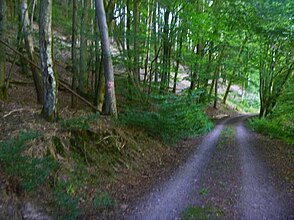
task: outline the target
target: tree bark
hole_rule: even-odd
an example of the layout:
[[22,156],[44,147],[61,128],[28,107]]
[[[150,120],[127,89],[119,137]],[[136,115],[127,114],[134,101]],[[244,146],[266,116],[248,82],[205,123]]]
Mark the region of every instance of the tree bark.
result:
[[[5,85],[6,71],[5,65],[6,59],[6,54],[4,45],[1,42],[0,44],[0,99],[3,100],[7,98],[7,93]],[[0,0],[0,40],[5,40],[6,24],[6,1],[4,0]]]
[[114,82],[114,77],[112,61],[111,54],[109,38],[108,33],[108,28],[107,24],[105,11],[104,7],[103,0],[95,0],[96,12],[97,19],[100,32],[101,44],[103,60],[104,72],[106,84],[105,93],[105,102],[104,113],[107,114],[117,116],[116,100]]
[[223,99],[223,103],[226,104],[227,98],[230,91],[230,90],[232,83],[232,79],[229,79],[229,82],[226,89]]
[[176,93],[177,80],[179,69],[180,62],[182,54],[183,37],[183,34],[181,31],[180,36],[178,42],[179,46],[178,47],[177,56],[176,60],[175,73],[173,85],[173,93]]
[[138,44],[139,26],[139,0],[134,0],[133,3],[134,22],[134,43],[133,47],[134,65],[133,70],[135,81],[140,82],[140,74],[139,53],[140,55]]
[[[73,75],[72,80],[72,90],[76,92],[77,92],[77,88],[78,82],[77,83],[78,74],[78,70],[77,47],[77,6],[77,0],[73,0],[72,7],[73,12],[72,13],[72,46],[71,51],[72,67],[72,71]],[[72,107],[75,107],[76,105],[77,100],[75,96],[73,94],[72,97],[71,101]]]
[[52,122],[57,121],[58,117],[57,104],[57,81],[54,72],[53,68],[52,45],[52,0],[40,0],[40,22],[39,27],[40,47],[40,51],[41,67],[43,76],[44,92],[44,102],[42,112],[43,117],[47,120]]
[[87,82],[87,61],[88,57],[87,46],[87,36],[86,38],[87,32],[88,10],[88,6],[89,0],[84,0],[82,15],[81,20],[81,30],[80,37],[81,41],[80,42],[80,68],[78,82],[78,91],[82,94],[84,94],[86,92]]
[[169,31],[169,18],[170,12],[168,8],[166,8],[164,14],[164,28],[163,33],[164,37],[163,44],[163,55],[162,59],[163,65],[163,69],[161,75],[161,79],[160,92],[164,94],[168,89],[168,75],[170,71],[169,67],[170,51]]
[[[34,49],[34,44],[29,23],[29,19],[28,10],[27,0],[21,0],[20,10],[21,18],[21,22],[23,26],[22,31],[24,34],[25,45],[28,56],[31,61],[35,62]],[[37,96],[37,101],[39,104],[43,104],[43,98],[42,77],[38,70],[34,67],[36,66],[30,64],[30,66],[32,73],[35,87]]]

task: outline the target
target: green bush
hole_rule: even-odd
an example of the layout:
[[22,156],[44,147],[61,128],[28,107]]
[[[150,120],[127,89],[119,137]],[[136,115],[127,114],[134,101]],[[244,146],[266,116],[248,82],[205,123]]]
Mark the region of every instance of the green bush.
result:
[[38,137],[38,134],[33,132],[27,133],[24,132],[19,134],[19,135],[16,139],[0,142],[0,162],[5,172],[9,175],[15,175],[20,177],[21,183],[25,190],[32,191],[38,186],[44,184],[47,179],[53,172],[57,167],[57,163],[53,159],[49,157],[39,158],[33,158],[22,154],[26,147],[26,142],[34,139]]
[[294,143],[294,99],[293,100],[294,92],[293,88],[294,84],[294,76],[293,74],[284,87],[280,97],[278,99],[277,104],[272,114],[265,118],[252,120],[251,119],[250,123],[254,130],[272,136],[272,137],[282,139],[290,143]]
[[294,143],[294,124],[288,119],[283,119],[282,117],[279,117],[275,118],[271,118],[273,119],[268,118],[254,119],[250,120],[250,125],[253,129],[254,130],[260,133],[271,136],[271,137],[281,139],[285,141],[290,143]]
[[154,136],[158,136],[162,138],[166,143],[173,143],[179,140],[199,134],[205,133],[211,129],[213,125],[204,114],[201,108],[201,106],[196,103],[193,103],[193,99],[188,96],[172,96],[167,99],[163,100],[162,98],[156,100],[152,103],[160,102],[158,104],[154,104],[155,111],[137,110],[129,110],[124,113],[120,118],[120,122],[128,126],[138,127],[144,129],[150,134]]

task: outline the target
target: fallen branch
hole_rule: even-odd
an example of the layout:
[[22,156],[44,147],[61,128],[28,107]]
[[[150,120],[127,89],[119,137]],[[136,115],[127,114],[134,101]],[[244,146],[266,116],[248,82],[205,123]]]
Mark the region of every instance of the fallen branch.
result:
[[16,109],[11,111],[3,116],[3,118],[5,118],[12,114],[16,112],[20,112],[26,109],[22,108],[20,109]]
[[[83,102],[87,104],[89,106],[94,110],[97,112],[102,112],[90,102],[83,97],[78,94],[66,85],[66,83],[59,79],[58,78],[58,83],[64,88],[79,99]],[[7,43],[4,41],[0,39],[0,43],[1,43],[18,55],[21,57],[23,57],[26,61],[32,65],[40,71],[41,71],[41,68],[34,63],[34,62],[27,58],[22,54],[18,51],[12,47]]]

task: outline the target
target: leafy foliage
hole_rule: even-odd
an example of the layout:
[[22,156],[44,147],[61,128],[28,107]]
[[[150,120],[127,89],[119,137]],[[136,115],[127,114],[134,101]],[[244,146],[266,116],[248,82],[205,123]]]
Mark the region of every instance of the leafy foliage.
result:
[[291,143],[294,143],[294,110],[293,112],[294,106],[294,102],[293,100],[294,92],[293,88],[294,84],[294,77],[292,77],[286,86],[279,100],[278,101],[277,106],[272,114],[266,118],[256,119],[250,121],[250,125],[257,131],[271,136],[274,138],[279,138]]
[[19,134],[18,138],[6,141],[0,142],[0,162],[6,173],[10,175],[15,175],[21,178],[21,184],[26,190],[31,191],[35,189],[40,185],[44,184],[47,179],[53,172],[57,167],[57,163],[53,159],[49,157],[39,158],[33,158],[28,156],[22,155],[26,147],[26,142],[30,141],[38,137],[38,134],[33,132],[27,133],[24,132]]
[[212,124],[204,114],[201,109],[201,106],[195,103],[193,99],[188,96],[171,96],[164,101],[163,101],[155,106],[156,111],[136,110],[130,110],[121,116],[120,122],[128,126],[132,126],[142,128],[146,130],[150,134],[154,136],[158,136],[162,138],[165,142],[169,143],[173,143],[179,140],[209,131],[212,127]]

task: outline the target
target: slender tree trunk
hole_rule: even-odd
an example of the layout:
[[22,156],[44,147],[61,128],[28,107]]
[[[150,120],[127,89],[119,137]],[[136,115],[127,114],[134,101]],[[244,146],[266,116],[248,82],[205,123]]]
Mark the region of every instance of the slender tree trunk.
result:
[[[232,77],[230,77],[228,85],[226,89],[225,94],[223,99],[223,103],[226,104],[227,99],[230,89],[231,86],[233,82],[233,79],[236,73],[236,67],[235,67],[232,74]],[[240,48],[237,59],[237,63],[239,63],[241,60],[241,56],[244,50],[245,45],[247,42],[248,37],[246,35],[245,37]]]
[[178,42],[179,46],[177,54],[176,63],[175,69],[175,73],[173,85],[173,93],[177,93],[176,92],[177,79],[178,75],[180,62],[182,54],[182,50],[183,38],[183,33],[180,33],[180,38]]
[[[77,0],[73,0],[72,7],[73,12],[72,13],[72,46],[71,50],[72,66],[72,71],[73,75],[72,80],[72,87],[73,91],[77,91],[78,84],[77,80],[79,73],[78,74],[78,69],[77,46]],[[77,100],[75,96],[73,94],[72,97],[72,107],[75,107],[76,105]]]
[[[158,1],[156,1],[155,11],[154,12],[154,16],[155,16],[153,20],[154,20],[153,26],[154,32],[154,53],[158,54],[156,55],[154,59],[154,82],[157,83],[159,82],[159,78],[158,63],[158,59],[160,51],[158,48],[160,44],[160,39],[157,27],[157,22],[159,25],[159,17],[160,9]],[[151,87],[151,83],[150,81],[150,85]]]
[[140,82],[140,62],[139,64],[140,54],[138,45],[139,25],[139,7],[140,1],[138,0],[134,0],[133,3],[134,22],[134,41],[133,50],[134,62],[134,66],[133,70],[135,81]]
[[[1,42],[0,44],[0,100],[3,100],[7,98],[7,93],[5,85],[6,71],[5,65],[6,59],[6,53],[4,45]],[[4,0],[0,0],[0,40],[6,41],[5,40],[6,34],[5,36],[6,28],[6,1]]]
[[33,0],[32,5],[32,11],[30,19],[30,27],[32,33],[33,30],[33,26],[34,16],[36,4],[37,0]]
[[[25,52],[25,49],[23,43],[24,38],[23,33],[23,25],[21,19],[20,12],[18,18],[19,18],[18,25],[17,42],[17,50],[22,54],[26,53]],[[21,73],[26,76],[30,76],[30,74],[27,66],[27,62],[24,57],[20,57],[20,59]]]
[[[148,10],[147,33],[146,45],[145,46],[147,49],[145,60],[144,63],[145,61],[144,67],[145,71],[144,76],[144,84],[148,83],[147,82],[148,68],[149,60],[150,46],[150,40],[152,31],[152,27],[153,17],[154,10],[152,10],[151,6],[148,6]],[[154,4],[153,2],[152,5]]]
[[96,95],[95,102],[97,103],[94,103],[97,107],[102,113],[103,107],[103,106],[105,99],[105,77],[103,71],[103,58],[101,55],[99,61],[97,58],[97,63],[98,63],[97,67],[98,67],[96,75],[97,73],[99,77],[98,80],[98,85],[96,89]]
[[57,121],[58,117],[57,106],[57,82],[56,77],[54,73],[53,67],[52,46],[52,0],[40,0],[40,22],[39,26],[40,42],[40,51],[41,67],[43,76],[44,90],[44,102],[42,112],[43,117],[47,120],[52,122]]
[[217,108],[218,92],[218,84],[220,69],[220,67],[217,67],[215,71],[215,79],[214,83],[215,81],[214,90],[214,101],[213,106],[216,110]]
[[168,8],[166,8],[166,10],[164,14],[164,30],[163,51],[163,69],[161,75],[161,86],[160,91],[161,93],[165,93],[168,88],[168,79],[169,67],[168,63],[169,61],[169,43],[170,45],[169,38],[169,16],[170,12]]
[[[100,40],[99,36],[98,18],[96,15],[96,19],[95,30],[97,38],[96,39],[96,80],[95,97],[94,104],[102,113],[103,107],[105,104],[105,95],[106,85],[103,67],[103,54],[101,54],[100,49]],[[111,1],[104,1],[105,5],[104,6],[106,9],[105,13],[106,15],[106,20],[108,28],[111,24],[113,19],[113,13],[115,5],[115,1],[113,0],[109,0]]]
[[104,71],[106,84],[105,95],[105,104],[104,113],[112,115],[117,116],[116,99],[115,93],[114,78],[113,68],[111,54],[109,38],[108,33],[108,28],[107,24],[105,11],[104,7],[103,0],[95,0],[96,12],[97,19],[100,32],[101,44],[103,60]]
[[[35,62],[34,49],[34,44],[33,39],[29,25],[29,17],[28,13],[27,0],[21,0],[20,10],[21,18],[21,22],[23,25],[22,31],[24,35],[25,44],[26,50],[28,54],[29,59]],[[34,65],[30,64],[34,82],[37,95],[37,101],[39,104],[43,104],[43,97],[44,99],[43,92],[42,77],[41,75]]]
[[88,11],[88,6],[89,0],[83,0],[83,7],[81,20],[81,24],[80,43],[80,67],[78,83],[78,91],[82,94],[86,93],[87,83],[87,62],[88,58],[87,45],[87,36],[86,38],[87,33]]
[[226,104],[227,99],[232,83],[232,79],[230,79],[225,92],[223,100],[223,103]]

